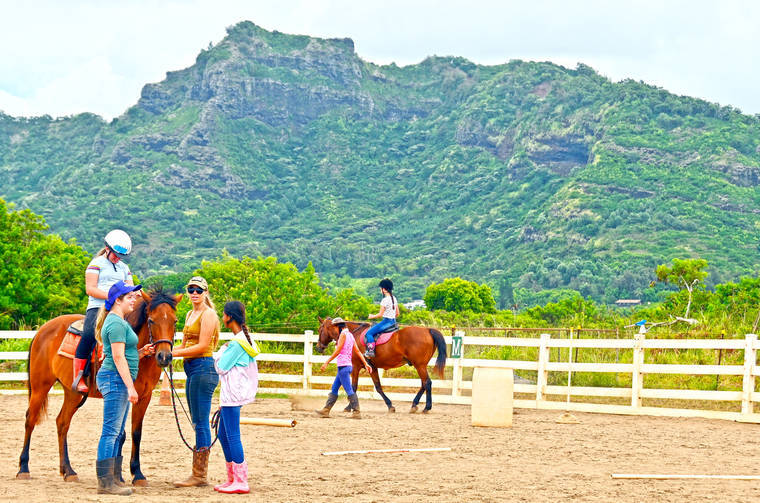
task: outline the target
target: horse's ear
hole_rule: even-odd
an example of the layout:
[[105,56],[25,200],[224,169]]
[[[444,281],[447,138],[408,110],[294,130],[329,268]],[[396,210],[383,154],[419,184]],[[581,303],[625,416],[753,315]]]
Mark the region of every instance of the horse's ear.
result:
[[183,294],[181,293],[174,296],[174,297],[176,304],[174,305],[178,305],[182,299],[183,298]]
[[146,303],[150,303],[151,299],[150,295],[143,289],[140,290],[143,299]]
[[317,317],[320,324],[320,326],[323,322],[325,320],[318,315]]

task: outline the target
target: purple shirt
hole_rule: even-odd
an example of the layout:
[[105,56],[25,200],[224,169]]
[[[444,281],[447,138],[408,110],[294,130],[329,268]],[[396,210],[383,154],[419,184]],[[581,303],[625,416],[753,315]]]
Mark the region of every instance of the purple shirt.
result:
[[353,334],[346,328],[340,333],[345,336],[344,344],[335,360],[338,367],[345,366],[352,366],[352,354],[355,341]]

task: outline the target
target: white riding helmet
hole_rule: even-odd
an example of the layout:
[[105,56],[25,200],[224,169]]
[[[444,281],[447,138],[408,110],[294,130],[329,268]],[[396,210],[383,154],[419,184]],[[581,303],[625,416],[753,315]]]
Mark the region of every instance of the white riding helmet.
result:
[[125,231],[118,229],[114,229],[107,234],[104,239],[105,242],[105,246],[115,253],[119,258],[123,259],[131,253],[132,243],[130,237]]

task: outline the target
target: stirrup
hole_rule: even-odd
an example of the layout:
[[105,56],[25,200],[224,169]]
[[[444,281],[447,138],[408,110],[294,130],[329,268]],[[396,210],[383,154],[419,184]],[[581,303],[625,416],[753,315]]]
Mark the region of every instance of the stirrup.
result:
[[374,349],[367,349],[365,353],[364,354],[365,358],[373,358],[376,356],[375,353]]

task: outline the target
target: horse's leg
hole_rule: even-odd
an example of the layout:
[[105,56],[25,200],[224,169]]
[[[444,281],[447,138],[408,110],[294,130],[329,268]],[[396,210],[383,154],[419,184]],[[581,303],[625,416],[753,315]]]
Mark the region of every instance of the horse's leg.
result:
[[63,386],[64,390],[64,402],[56,419],[58,435],[60,463],[60,472],[66,482],[75,482],[79,481],[78,476],[71,466],[68,455],[67,440],[67,435],[73,415],[76,411],[81,400],[81,394],[73,392],[67,386]]
[[31,377],[29,385],[32,390],[29,399],[29,405],[26,412],[25,427],[25,434],[23,447],[19,460],[19,470],[16,477],[18,479],[29,479],[30,475],[28,463],[29,459],[30,444],[31,436],[35,427],[39,422],[43,411],[47,405],[48,393],[54,382],[54,378],[50,379],[50,382],[33,383]]
[[148,485],[147,479],[141,471],[140,467],[139,452],[141,440],[142,429],[144,417],[150,402],[152,392],[148,391],[147,393],[140,397],[138,401],[134,406],[132,412],[132,452],[130,462],[130,471],[133,476],[132,485],[144,487]]
[[[357,391],[360,367],[358,365],[354,365],[352,369],[352,388],[356,394]],[[353,409],[350,403],[344,408],[344,412],[351,412]]]
[[417,412],[419,402],[424,391],[426,394],[426,405],[423,411],[425,413],[429,411],[432,406],[432,383],[430,380],[427,370],[427,362],[415,366],[421,381],[421,387],[413,400],[410,412],[413,413]]
[[423,413],[427,413],[431,410],[432,406],[432,380],[429,376],[425,384],[426,392],[426,405],[424,409],[423,408]]
[[379,372],[376,368],[375,371],[371,373],[371,377],[373,381],[374,386],[376,390],[380,395],[388,408],[389,413],[395,412],[395,408],[392,403],[390,399],[386,396],[382,389],[380,381]]

